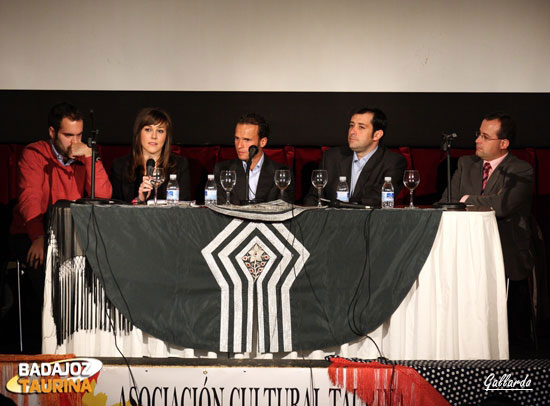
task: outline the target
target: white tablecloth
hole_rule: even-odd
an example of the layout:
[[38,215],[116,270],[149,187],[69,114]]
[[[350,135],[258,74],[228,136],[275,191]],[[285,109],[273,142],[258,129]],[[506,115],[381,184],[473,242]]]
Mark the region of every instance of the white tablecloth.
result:
[[[434,359],[508,359],[508,344],[505,277],[500,241],[494,212],[445,212],[430,254],[417,280],[399,307],[385,323],[366,337],[343,346],[306,353],[256,354],[234,354],[235,358],[247,357],[268,358],[322,358],[326,355],[335,354],[346,357],[375,358],[380,354],[371,340],[377,343],[384,357],[403,360]],[[56,243],[49,245],[46,269],[45,294],[43,318],[43,353],[73,353],[79,356],[102,357],[171,357],[218,357],[215,352],[198,351],[171,346],[135,328],[128,334],[117,334],[97,329],[93,331],[76,331],[58,347],[52,314],[51,291],[52,274],[51,257]],[[84,272],[69,262],[64,265],[66,272]]]

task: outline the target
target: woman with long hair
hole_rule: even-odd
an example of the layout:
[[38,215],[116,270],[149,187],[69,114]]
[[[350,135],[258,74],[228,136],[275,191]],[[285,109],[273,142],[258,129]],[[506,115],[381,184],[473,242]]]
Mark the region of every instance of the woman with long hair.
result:
[[161,199],[166,197],[166,187],[170,174],[177,174],[180,191],[180,200],[191,200],[188,160],[185,158],[171,153],[173,122],[167,112],[158,108],[144,108],[138,114],[134,122],[132,146],[131,154],[115,159],[113,163],[110,177],[113,188],[113,198],[136,204],[146,202],[152,195],[153,187],[146,173],[146,164],[149,159],[154,159],[156,167],[164,168],[166,180],[158,189],[158,195]]

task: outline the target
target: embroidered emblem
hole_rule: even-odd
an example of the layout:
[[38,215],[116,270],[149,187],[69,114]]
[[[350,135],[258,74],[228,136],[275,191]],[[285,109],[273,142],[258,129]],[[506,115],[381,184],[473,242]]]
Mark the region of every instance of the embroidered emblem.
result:
[[252,277],[256,280],[263,270],[270,259],[270,257],[264,250],[261,246],[256,243],[247,253],[242,259],[249,272],[251,273]]

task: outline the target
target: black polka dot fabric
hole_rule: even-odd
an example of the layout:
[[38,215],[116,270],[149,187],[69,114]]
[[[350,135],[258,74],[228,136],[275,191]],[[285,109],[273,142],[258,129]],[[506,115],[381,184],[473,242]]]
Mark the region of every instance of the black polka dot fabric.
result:
[[[463,406],[476,405],[526,405],[541,406],[550,405],[550,360],[521,360],[499,361],[483,360],[461,361],[393,361],[385,360],[385,363],[393,363],[414,368],[418,373],[447,399],[451,405]],[[369,362],[373,360],[351,359],[358,362]],[[383,362],[379,358],[377,362]]]

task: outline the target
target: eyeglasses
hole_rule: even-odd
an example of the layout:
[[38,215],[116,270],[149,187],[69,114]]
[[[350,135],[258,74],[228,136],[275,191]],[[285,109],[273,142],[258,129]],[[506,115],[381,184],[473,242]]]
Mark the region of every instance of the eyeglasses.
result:
[[492,141],[497,140],[499,141],[503,139],[498,138],[490,138],[485,134],[481,133],[480,131],[476,131],[475,136],[476,139],[481,136],[482,140],[485,141]]

